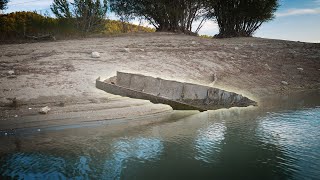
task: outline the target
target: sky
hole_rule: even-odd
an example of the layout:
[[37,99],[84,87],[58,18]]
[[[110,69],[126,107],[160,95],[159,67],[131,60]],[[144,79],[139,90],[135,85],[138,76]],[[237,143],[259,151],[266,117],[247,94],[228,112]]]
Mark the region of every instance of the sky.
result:
[[[320,0],[280,0],[280,6],[275,15],[275,19],[269,22],[264,23],[261,27],[254,35],[255,37],[259,37],[275,39],[279,39],[296,41],[309,42],[316,42],[320,43]],[[51,14],[50,6],[54,0],[11,0],[8,4],[8,9],[4,12],[7,13],[18,11],[32,11],[37,10],[38,12],[45,13],[46,10]],[[205,35],[213,35],[218,33],[218,28],[217,24],[213,21],[207,21],[198,34]],[[115,15],[109,12],[108,17],[111,19],[118,19]],[[136,25],[139,21],[133,21]],[[195,22],[195,29],[198,22]],[[144,25],[148,25],[146,22]]]

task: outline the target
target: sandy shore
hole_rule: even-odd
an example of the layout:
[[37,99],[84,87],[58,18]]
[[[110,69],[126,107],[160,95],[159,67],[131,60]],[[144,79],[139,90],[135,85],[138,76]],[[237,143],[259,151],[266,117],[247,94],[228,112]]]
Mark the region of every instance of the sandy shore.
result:
[[[285,95],[305,90],[320,89],[320,44],[316,44],[254,38],[214,39],[206,39],[198,37],[161,33],[153,33],[149,34],[135,34],[116,37],[33,43],[29,44],[0,45],[0,129],[29,127],[38,123],[47,124],[73,123],[96,120],[139,117],[166,113],[171,114],[172,108],[166,105],[156,105],[144,100],[136,100],[109,94],[95,88],[95,79],[99,76],[103,79],[115,75],[117,71],[137,73],[168,79],[213,86],[242,94],[257,101],[262,104],[271,97]],[[39,108],[49,106],[52,110],[46,115],[38,114]],[[101,58],[91,58],[91,52],[99,51]],[[13,98],[17,99],[16,103],[12,104]]]

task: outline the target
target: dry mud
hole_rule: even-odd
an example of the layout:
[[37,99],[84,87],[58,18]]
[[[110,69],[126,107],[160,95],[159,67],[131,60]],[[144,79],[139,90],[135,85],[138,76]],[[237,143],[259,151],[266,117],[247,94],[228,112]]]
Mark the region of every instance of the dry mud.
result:
[[[305,90],[320,89],[320,44],[253,38],[212,39],[165,33],[151,33],[149,34],[134,34],[117,37],[99,38],[20,44],[0,45],[0,123],[1,129],[31,127],[36,123],[47,122],[43,124],[62,124],[67,121],[71,123],[93,121],[107,119],[128,118],[167,113],[171,114],[172,108],[166,105],[156,105],[144,100],[136,100],[109,94],[95,88],[95,79],[99,76],[103,79],[115,75],[116,71],[120,71],[143,74],[170,80],[174,80],[212,86],[245,95],[255,100],[261,105],[267,102],[270,97],[286,95]],[[38,114],[39,108],[49,106],[52,110],[46,115]],[[99,52],[101,57],[97,58],[90,57],[93,51]],[[10,71],[15,71],[11,76]]]

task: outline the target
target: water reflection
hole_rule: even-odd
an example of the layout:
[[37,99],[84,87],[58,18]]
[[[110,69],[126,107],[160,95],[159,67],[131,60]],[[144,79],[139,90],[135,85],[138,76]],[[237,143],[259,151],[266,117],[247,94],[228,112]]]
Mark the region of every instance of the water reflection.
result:
[[19,179],[66,179],[65,174],[66,163],[63,158],[40,154],[41,153],[16,153],[1,161],[0,172],[2,176],[7,177]]
[[5,145],[11,149],[10,153],[3,153],[0,159],[0,176],[22,179],[127,179],[296,179],[315,179],[320,176],[319,168],[320,164],[320,108],[269,113],[255,109],[238,109],[231,109],[199,113],[180,119],[169,120],[164,123],[125,129],[121,131],[112,127],[87,128],[50,132],[36,135],[32,137],[1,137],[0,142],[0,147]]
[[[314,109],[308,109],[297,111],[290,111],[279,113],[271,113],[267,116],[260,119],[260,125],[258,129],[257,134],[264,143],[271,143],[275,144],[282,149],[287,157],[285,162],[280,164],[280,168],[285,169],[292,172],[297,179],[312,178],[319,176],[320,156],[319,152],[320,148],[320,143],[319,139],[320,135],[320,114],[319,112],[320,108],[316,108]],[[276,157],[280,160],[281,157]]]
[[221,144],[224,139],[224,137],[226,129],[225,125],[222,123],[214,123],[209,126],[209,127],[202,129],[198,130],[198,134],[195,141],[195,148],[197,152],[196,156],[195,154],[195,159],[203,161],[209,163],[215,162],[216,156],[215,158],[216,153],[219,153],[221,149]]
[[163,150],[163,146],[162,142],[158,139],[137,138],[133,139],[127,138],[122,139],[118,140],[112,145],[113,149],[113,153],[110,159],[105,162],[103,174],[101,178],[114,179],[120,179],[122,170],[126,168],[126,163],[130,160],[136,160],[142,162],[146,160],[150,160],[155,159],[160,156],[160,155]]

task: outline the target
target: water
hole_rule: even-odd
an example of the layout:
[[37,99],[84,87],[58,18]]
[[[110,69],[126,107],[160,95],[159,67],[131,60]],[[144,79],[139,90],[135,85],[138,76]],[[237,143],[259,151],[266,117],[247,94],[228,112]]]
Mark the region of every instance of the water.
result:
[[141,127],[115,129],[110,126],[67,129],[57,131],[39,132],[34,134],[0,137],[0,176],[20,179],[319,179],[320,175],[320,107],[289,110],[285,110],[270,112],[257,110],[253,108],[240,108],[199,113],[181,119],[177,118],[160,123]]

